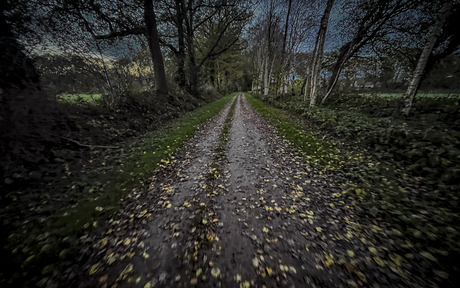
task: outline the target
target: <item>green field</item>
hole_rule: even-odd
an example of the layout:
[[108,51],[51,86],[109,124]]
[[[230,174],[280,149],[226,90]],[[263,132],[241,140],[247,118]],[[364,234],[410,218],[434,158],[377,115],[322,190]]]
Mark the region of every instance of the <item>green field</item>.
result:
[[77,103],[92,103],[100,99],[101,98],[101,94],[70,94],[64,93],[57,96],[58,101],[70,102]]

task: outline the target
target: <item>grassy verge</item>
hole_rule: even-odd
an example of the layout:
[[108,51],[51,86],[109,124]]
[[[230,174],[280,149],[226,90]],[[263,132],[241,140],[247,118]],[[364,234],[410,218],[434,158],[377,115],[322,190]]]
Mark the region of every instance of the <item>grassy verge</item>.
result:
[[93,150],[94,159],[89,161],[100,161],[99,167],[88,173],[75,176],[69,175],[68,180],[67,190],[62,187],[47,187],[48,190],[63,189],[62,195],[69,198],[58,211],[51,213],[42,213],[36,218],[29,222],[31,228],[20,232],[15,230],[5,244],[7,252],[5,256],[15,260],[2,268],[1,278],[10,278],[7,284],[18,287],[26,280],[21,276],[27,273],[29,281],[35,277],[41,277],[44,267],[48,267],[71,255],[73,249],[78,249],[78,238],[87,230],[97,227],[115,211],[120,208],[120,200],[129,193],[131,189],[143,182],[158,168],[172,161],[171,154],[182,146],[189,139],[194,135],[198,128],[221,110],[232,98],[235,94],[231,94],[189,113],[166,128],[151,133],[129,145],[102,157],[104,150]]
[[309,163],[313,164],[319,168],[332,169],[338,167],[340,162],[337,156],[339,152],[335,145],[317,138],[314,134],[308,131],[299,124],[293,122],[292,118],[283,110],[275,108],[256,99],[249,94],[245,93],[246,97],[250,103],[264,118],[268,119],[281,134],[284,137],[292,143],[304,156]]

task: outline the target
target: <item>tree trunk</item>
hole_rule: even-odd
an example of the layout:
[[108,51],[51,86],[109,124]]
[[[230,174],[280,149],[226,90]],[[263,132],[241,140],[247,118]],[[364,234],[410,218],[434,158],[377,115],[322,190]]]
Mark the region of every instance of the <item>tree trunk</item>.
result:
[[261,92],[262,86],[262,84],[264,80],[264,64],[263,53],[262,48],[259,48],[258,59],[258,65],[259,69],[258,74],[257,91],[257,93],[263,93]]
[[269,89],[269,70],[268,57],[266,57],[264,63],[264,95],[268,95]]
[[196,62],[195,54],[194,37],[193,22],[194,12],[192,8],[195,1],[189,0],[188,5],[187,11],[189,15],[186,20],[187,35],[186,36],[188,54],[189,78],[188,88],[188,92],[195,96],[198,96],[198,68]]
[[339,76],[342,69],[343,62],[341,65],[334,69],[333,73],[331,77],[329,87],[326,93],[321,102],[323,105],[325,102],[332,92],[338,81]]
[[184,13],[184,4],[183,0],[176,0],[177,29],[178,37],[178,45],[177,58],[178,62],[176,79],[175,79],[178,84],[180,88],[184,89],[186,86],[186,80],[184,66],[185,68],[185,50],[184,33],[183,24],[185,16]]
[[317,48],[316,52],[313,56],[312,71],[311,85],[310,92],[310,107],[316,106],[316,100],[318,92],[318,88],[322,66],[323,54],[325,41],[330,13],[335,0],[328,0],[325,11],[321,20],[321,24],[320,28],[318,32],[317,43],[316,42]]
[[154,75],[156,91],[160,94],[167,95],[169,90],[168,89],[164,67],[163,59],[160,47],[159,38],[156,22],[155,14],[153,4],[153,0],[144,0],[144,19],[146,26],[147,30],[146,34],[154,68]]
[[32,88],[40,90],[39,79],[39,75],[34,66],[32,60],[25,55],[22,50],[22,47],[17,40],[11,29],[11,26],[7,23],[6,16],[4,15],[6,7],[6,2],[1,1],[0,6],[0,68],[0,88],[5,90],[12,89],[18,89]]
[[405,94],[404,107],[401,112],[407,116],[411,109],[413,101],[424,73],[427,62],[430,55],[432,51],[437,39],[441,33],[442,28],[447,17],[449,13],[450,8],[453,4],[453,0],[449,0],[444,3],[438,14],[438,18],[432,30],[425,46],[421,54],[416,68],[412,79]]
[[306,84],[308,80],[308,75],[305,75],[305,78],[303,82],[301,87],[300,92],[301,95],[304,94],[304,101],[306,101]]
[[[276,77],[279,79],[284,80],[284,75],[283,75],[286,70],[284,66],[285,64],[286,46],[288,30],[290,14],[291,12],[292,0],[287,0],[288,2],[288,9],[286,18],[284,34],[283,43],[283,47],[281,61],[281,68],[279,77]],[[288,89],[281,89],[281,94],[285,94],[287,90]],[[286,83],[283,81],[283,85],[286,86]],[[277,81],[278,83],[281,81]]]

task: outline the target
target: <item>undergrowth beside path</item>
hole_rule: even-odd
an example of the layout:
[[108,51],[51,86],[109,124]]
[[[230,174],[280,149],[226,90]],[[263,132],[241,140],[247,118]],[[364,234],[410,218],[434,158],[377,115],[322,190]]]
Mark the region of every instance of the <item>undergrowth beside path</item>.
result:
[[101,150],[93,150],[93,158],[89,162],[100,162],[97,168],[75,176],[68,172],[67,178],[55,183],[50,183],[40,194],[36,207],[24,207],[20,208],[23,195],[19,194],[13,197],[11,202],[2,210],[1,217],[8,228],[3,234],[9,239],[2,239],[3,259],[14,259],[14,262],[2,261],[2,284],[20,283],[24,275],[32,277],[31,273],[40,273],[39,266],[44,269],[52,264],[69,257],[72,253],[76,243],[85,230],[99,227],[107,217],[119,208],[120,200],[134,187],[146,181],[155,170],[174,160],[169,156],[194,135],[198,128],[216,114],[231,100],[235,92],[212,103],[187,114],[167,127],[151,133],[119,149],[111,150],[109,154]]
[[[280,134],[292,143],[294,147],[304,152],[305,160],[317,169],[323,169],[322,164],[327,161],[316,158],[325,157],[315,151],[325,151],[329,154],[326,159],[332,159],[336,165],[330,165],[326,173],[344,188],[340,196],[346,204],[355,206],[361,217],[389,222],[392,228],[385,232],[388,236],[400,238],[394,242],[400,247],[400,253],[409,263],[414,259],[410,249],[415,249],[421,256],[432,261],[432,266],[425,271],[418,271],[420,276],[436,279],[445,286],[451,286],[455,283],[460,283],[458,259],[460,255],[459,232],[457,228],[460,221],[460,214],[458,210],[458,200],[457,181],[452,182],[436,180],[430,174],[414,175],[407,162],[389,158],[383,153],[376,152],[372,146],[366,146],[365,134],[354,137],[338,137],[344,130],[351,131],[361,131],[359,125],[347,111],[335,111],[325,108],[309,110],[304,104],[285,100],[276,100],[261,96],[263,100],[283,109],[277,109],[246,94],[251,104],[279,130]],[[360,121],[364,121],[366,125],[376,138],[386,139],[386,134],[378,135],[379,131],[385,133],[392,130],[382,129],[372,129],[372,125],[375,121],[365,121],[363,116]],[[307,149],[316,143],[322,148],[310,151]],[[424,147],[413,146],[415,153],[419,150],[423,152]],[[387,142],[380,145],[391,145],[391,140]],[[301,111],[302,117],[294,116]],[[323,147],[335,147],[327,150]],[[321,138],[326,140],[316,141]]]

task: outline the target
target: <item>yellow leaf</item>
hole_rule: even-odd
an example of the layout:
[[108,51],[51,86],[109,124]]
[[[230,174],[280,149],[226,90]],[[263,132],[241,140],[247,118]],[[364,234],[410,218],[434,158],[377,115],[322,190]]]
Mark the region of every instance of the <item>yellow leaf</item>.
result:
[[165,207],[168,209],[172,207],[172,204],[170,203]]
[[257,267],[255,268],[259,267],[259,260],[256,258],[255,257],[252,261],[254,267]]
[[267,267],[266,270],[269,276],[271,276],[273,274],[273,270],[272,269]]
[[220,269],[218,268],[213,268],[211,271],[211,273],[214,278],[218,278],[220,275]]
[[333,264],[334,264],[334,262],[332,258],[333,257],[328,256],[330,255],[325,254],[326,261],[325,262],[326,265],[329,266]]
[[108,237],[106,237],[100,240],[102,246],[106,246],[108,243]]
[[392,254],[391,253],[390,258],[396,265],[401,266],[401,260],[402,260],[401,256],[400,256],[397,254]]
[[362,190],[360,189],[356,189],[355,191],[357,195],[360,195],[362,192]]
[[141,212],[140,212],[138,217],[140,218],[144,216],[147,212],[147,209],[145,210]]
[[127,244],[128,246],[131,242],[130,238],[126,238],[123,242],[123,244],[127,246]]
[[205,219],[203,219],[202,222],[204,225],[207,224],[207,220]]
[[263,232],[268,233],[269,231],[269,229],[265,227],[263,228]]
[[433,255],[428,252],[421,252],[420,254],[424,257],[435,262],[437,262],[437,260]]
[[367,280],[365,275],[361,272],[356,272],[356,273],[362,282],[367,283]]
[[377,249],[373,247],[370,247],[368,248],[371,253],[375,255],[378,255],[378,253]]
[[206,189],[207,185],[205,185],[201,188]]
[[197,269],[196,274],[197,278],[202,272],[202,270],[200,267],[199,269]]
[[250,288],[250,283],[248,281],[244,281],[246,282],[240,284],[240,288]]
[[150,281],[148,282],[144,285],[144,288],[151,288],[151,284]]
[[290,268],[286,265],[281,264],[280,266],[280,270],[284,272],[287,272],[289,269]]
[[316,227],[317,232],[322,232],[322,228],[320,227]]
[[95,274],[98,270],[100,266],[100,263],[99,263],[92,265],[90,271],[89,270],[89,275],[91,275]]
[[212,220],[214,221],[212,222],[217,222],[219,220],[216,218]]
[[349,257],[353,258],[355,255],[353,251],[349,250],[347,250],[347,252],[349,256]]
[[384,266],[384,262],[383,261],[380,257],[376,256],[372,258],[374,259],[374,261],[380,266]]
[[332,203],[328,204],[330,205],[330,207],[334,208],[336,206]]

